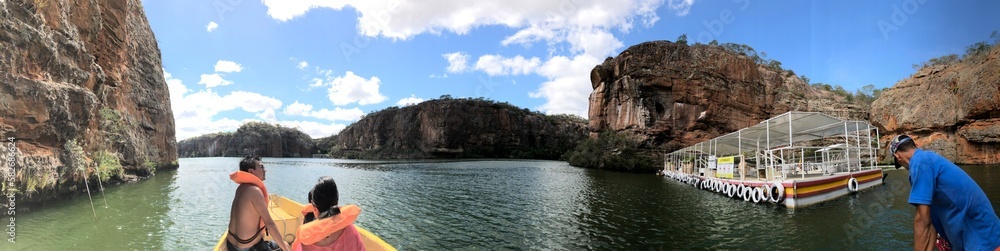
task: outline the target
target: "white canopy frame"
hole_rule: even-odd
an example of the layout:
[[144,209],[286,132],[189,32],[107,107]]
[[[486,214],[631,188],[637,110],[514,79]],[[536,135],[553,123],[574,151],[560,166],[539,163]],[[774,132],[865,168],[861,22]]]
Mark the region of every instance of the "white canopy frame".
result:
[[[738,156],[741,162],[752,162],[758,173],[749,173],[745,170],[740,171],[741,180],[751,175],[764,180],[784,180],[797,173],[803,178],[807,175],[818,175],[842,172],[853,172],[877,168],[877,154],[880,147],[878,140],[878,128],[865,121],[843,120],[818,112],[805,112],[791,111],[763,121],[756,125],[745,128],[666,154],[665,158],[665,168],[691,174],[700,174],[696,168],[685,170],[680,165],[686,160],[693,160],[694,168],[708,160],[708,156]],[[754,155],[747,156],[748,152]]]

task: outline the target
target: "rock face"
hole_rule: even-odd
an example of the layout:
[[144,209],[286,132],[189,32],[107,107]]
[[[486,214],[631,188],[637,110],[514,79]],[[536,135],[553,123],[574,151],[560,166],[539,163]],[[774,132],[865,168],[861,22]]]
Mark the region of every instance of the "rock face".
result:
[[392,107],[369,115],[344,129],[337,135],[332,155],[336,157],[381,158],[512,158],[557,159],[586,137],[585,120],[566,116],[549,116],[519,108],[505,103],[471,99],[439,99],[401,108]]
[[589,124],[592,137],[607,130],[629,134],[643,142],[644,148],[671,151],[753,125],[768,118],[790,111],[818,111],[837,116],[863,119],[867,111],[840,99],[833,93],[810,86],[790,72],[773,70],[757,63],[747,56],[724,49],[720,46],[679,44],[666,41],[651,41],[632,46],[614,58],[609,58],[591,71],[592,91],[589,100]]
[[178,151],[181,157],[235,157],[253,155],[265,157],[311,157],[315,150],[313,139],[299,130],[260,122],[250,122],[243,125],[235,132],[210,134],[183,140],[178,143]]
[[872,105],[871,117],[873,123],[883,129],[883,146],[896,134],[905,133],[912,136],[919,147],[932,150],[957,163],[970,164],[993,164],[1000,163],[1000,46],[996,46],[986,54],[978,57],[964,59],[956,63],[924,67],[908,78],[897,83],[890,89],[882,94]]
[[[16,153],[3,149],[0,161],[6,175],[9,159],[12,155],[16,169],[15,187],[4,187],[26,197],[18,201],[40,201],[83,190],[84,170],[91,181],[98,165],[96,161],[97,153],[113,157],[124,171],[110,178],[110,182],[136,179],[151,175],[156,168],[175,168],[177,160],[173,118],[166,84],[163,77],[160,54],[154,37],[139,0],[92,0],[70,1],[60,0],[42,1],[8,0],[0,2],[0,118],[0,131],[6,147],[8,137],[15,137]],[[82,149],[73,155],[68,149]]]

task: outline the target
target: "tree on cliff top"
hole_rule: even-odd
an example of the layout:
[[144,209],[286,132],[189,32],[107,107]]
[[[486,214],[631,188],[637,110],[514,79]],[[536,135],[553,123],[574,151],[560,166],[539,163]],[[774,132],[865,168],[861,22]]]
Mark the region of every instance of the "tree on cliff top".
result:
[[989,41],[983,41],[977,42],[966,47],[966,51],[964,55],[960,56],[954,53],[929,59],[928,61],[921,63],[911,65],[915,70],[919,70],[925,67],[943,65],[947,65],[967,60],[977,60],[985,55],[1000,43],[1000,32],[994,30],[990,36],[992,43]]
[[681,44],[687,44],[687,38],[686,34],[682,34],[676,39],[676,43]]

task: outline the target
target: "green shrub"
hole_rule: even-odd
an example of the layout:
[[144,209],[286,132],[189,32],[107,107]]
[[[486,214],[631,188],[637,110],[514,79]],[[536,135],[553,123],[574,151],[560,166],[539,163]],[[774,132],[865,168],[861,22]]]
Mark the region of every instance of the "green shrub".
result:
[[654,158],[649,154],[644,152],[639,149],[639,142],[631,139],[626,136],[612,132],[606,132],[601,134],[595,139],[588,139],[582,142],[572,151],[567,154],[566,160],[570,165],[579,167],[612,170],[642,172],[653,172],[659,168]]
[[676,43],[680,44],[684,44],[686,45],[688,41],[687,42],[687,38],[686,34],[682,34],[677,38]]
[[112,177],[122,177],[124,169],[120,163],[119,156],[117,153],[112,153],[105,150],[101,150],[96,153],[94,158],[97,163],[97,170],[99,177],[102,182],[107,181]]
[[153,161],[147,159],[143,164],[142,167],[143,168],[149,172],[150,174],[155,173],[157,167],[157,163]]

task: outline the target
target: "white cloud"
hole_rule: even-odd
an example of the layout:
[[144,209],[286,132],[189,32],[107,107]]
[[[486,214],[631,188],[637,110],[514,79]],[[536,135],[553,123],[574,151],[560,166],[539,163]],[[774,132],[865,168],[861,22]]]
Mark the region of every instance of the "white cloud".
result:
[[442,56],[449,62],[448,72],[457,72],[470,69],[483,72],[491,76],[502,75],[539,74],[547,79],[529,96],[547,99],[539,108],[548,113],[568,113],[586,116],[588,108],[588,97],[591,90],[589,76],[590,70],[603,59],[623,47],[623,43],[611,33],[612,28],[626,34],[637,24],[649,28],[659,20],[656,10],[665,4],[670,11],[679,16],[687,15],[695,0],[524,0],[490,1],[440,0],[429,2],[418,2],[414,0],[326,0],[296,1],[264,0],[270,17],[283,21],[291,20],[315,8],[330,8],[336,10],[351,7],[359,13],[357,30],[364,36],[406,39],[422,33],[438,34],[448,32],[463,35],[480,26],[499,26],[517,31],[498,42],[505,47],[514,44],[528,46],[537,43],[545,43],[550,54],[548,58],[528,57],[517,55],[481,55],[474,65],[469,65],[467,57],[464,64],[459,63],[463,54],[446,54]]
[[671,10],[675,11],[677,16],[684,16],[688,14],[691,7],[694,3],[694,0],[669,0],[668,6]]
[[470,57],[469,55],[463,52],[454,52],[441,55],[448,61],[449,65],[447,68],[447,71],[453,73],[457,73],[465,71],[468,67],[468,61]]
[[338,133],[342,130],[347,126],[346,124],[332,123],[326,124],[310,121],[280,121],[276,123],[286,127],[294,128],[298,129],[313,138],[318,138],[327,137]]
[[186,93],[189,91],[180,79],[174,79],[170,73],[163,69],[164,78],[168,86],[169,94],[172,107],[177,107],[173,104],[178,104]]
[[298,68],[303,70],[309,66],[307,65],[309,65],[307,61],[303,60],[298,63]]
[[277,121],[276,115],[274,109],[269,108],[255,115],[256,117],[268,122],[272,122]]
[[601,62],[599,58],[584,54],[569,58],[562,56],[554,57],[545,63],[537,72],[549,80],[541,84],[538,90],[528,95],[533,98],[545,98],[546,102],[537,109],[550,114],[572,114],[588,118],[589,96],[592,91],[589,74],[592,68]]
[[312,109],[312,105],[304,104],[300,103],[296,101],[291,104],[285,107],[285,108],[283,113],[287,115],[300,116],[306,116]]
[[329,86],[328,92],[328,96],[332,103],[338,106],[350,104],[356,102],[361,105],[374,104],[385,101],[387,97],[381,94],[379,90],[381,82],[379,78],[374,76],[368,79],[359,76],[348,70],[344,76],[338,76],[334,78],[327,70],[326,82],[315,78],[313,83],[309,87]]
[[[665,0],[524,0],[490,1],[441,0],[431,2],[425,2],[413,0],[303,0],[297,1],[275,0],[263,0],[270,17],[280,21],[287,21],[303,15],[311,9],[324,8],[339,10],[350,6],[359,13],[358,28],[361,34],[368,36],[380,36],[398,39],[406,39],[418,34],[425,33],[439,34],[443,31],[448,31],[458,34],[465,34],[478,26],[496,25],[514,28],[543,27],[537,34],[544,34],[558,29],[572,26],[581,27],[607,27],[630,28],[633,21],[638,17],[644,24],[658,18],[654,10]],[[676,11],[685,11],[693,4],[693,0],[678,2]]]
[[312,110],[314,106],[307,104],[299,103],[297,100],[284,109],[283,113],[287,115],[312,117],[332,121],[355,121],[361,118],[365,113],[358,108],[346,109],[338,107],[331,110],[325,108],[315,111]]
[[211,21],[207,26],[206,28],[208,32],[212,32],[214,30],[218,27],[218,24],[213,21]]
[[477,70],[483,71],[491,76],[502,75],[524,75],[532,73],[537,68],[541,65],[541,60],[535,56],[527,60],[522,56],[516,56],[512,58],[508,58],[498,55],[484,55],[479,58],[474,67]]
[[322,79],[316,78],[314,78],[311,80],[312,82],[313,83],[308,86],[311,88],[320,87],[324,85],[324,83]]
[[360,119],[365,113],[358,108],[345,109],[338,107],[331,110],[325,108],[320,110],[311,112],[310,116],[331,121],[355,121]]
[[242,71],[242,66],[232,61],[223,60],[219,60],[216,64],[215,67],[215,71],[218,72],[238,72]]
[[245,121],[238,121],[227,118],[215,119],[214,117],[222,112],[239,109],[254,115],[267,121],[275,121],[274,111],[282,106],[282,102],[274,98],[251,92],[241,91],[232,92],[224,96],[210,90],[202,90],[185,96],[171,97],[171,104],[175,120],[176,136],[180,140],[209,133],[234,130]]
[[405,106],[414,105],[422,102],[426,100],[424,99],[415,97],[415,95],[411,94],[410,97],[404,98],[399,100],[396,104],[399,106]]
[[221,75],[217,74],[201,74],[199,84],[205,85],[208,88],[219,86],[223,86],[233,84],[233,82],[228,80],[223,79]]

